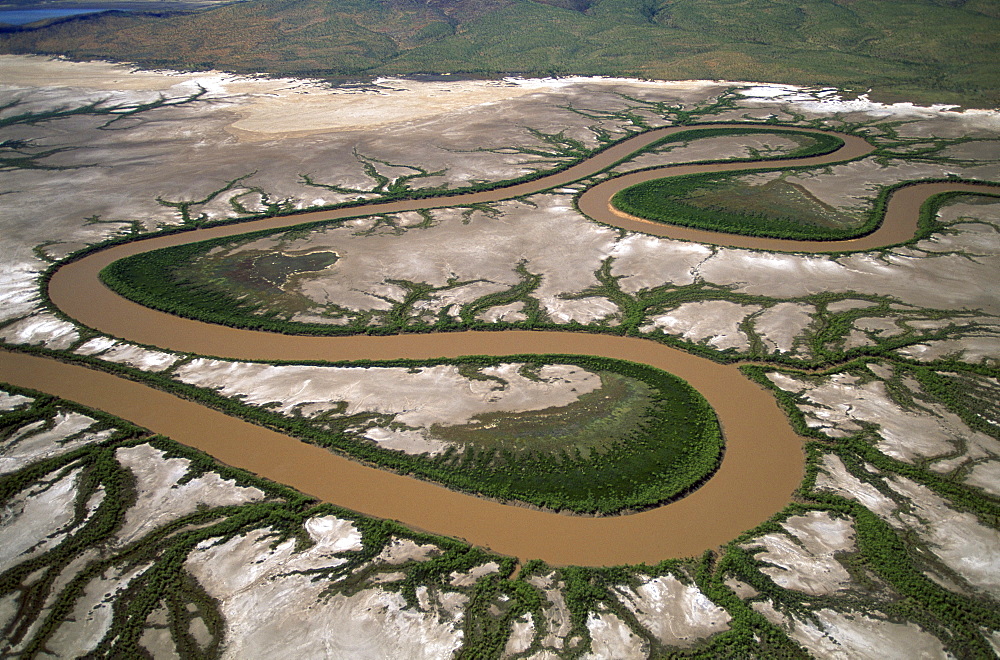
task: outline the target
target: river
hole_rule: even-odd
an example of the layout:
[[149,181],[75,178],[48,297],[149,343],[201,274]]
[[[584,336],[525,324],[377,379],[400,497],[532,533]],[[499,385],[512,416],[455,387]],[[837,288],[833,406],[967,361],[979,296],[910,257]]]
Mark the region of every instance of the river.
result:
[[[598,518],[565,515],[490,501],[365,465],[138,383],[77,365],[0,350],[2,380],[49,393],[105,411],[202,450],[222,461],[363,514],[400,521],[413,528],[454,537],[521,559],[539,558],[556,565],[604,565],[655,563],[666,558],[691,556],[724,543],[783,509],[802,479],[804,466],[803,446],[770,392],[745,378],[734,365],[723,365],[644,339],[579,333],[519,331],[340,337],[293,336],[222,327],[154,311],[119,297],[101,284],[97,275],[104,266],[127,255],[207,239],[324,220],[506,199],[563,185],[595,173],[660,137],[692,127],[671,127],[636,136],[562,172],[532,182],[486,192],[433,199],[369,204],[362,207],[299,214],[157,237],[112,247],[60,267],[49,281],[49,298],[63,313],[106,334],[165,349],[242,360],[333,360],[448,357],[471,354],[504,355],[531,353],[589,354],[642,362],[679,375],[701,392],[715,409],[727,440],[724,461],[715,476],[692,494],[668,505],[629,515]],[[918,203],[934,192],[963,188],[962,184],[928,184],[905,188],[891,199],[884,225],[870,242],[794,242],[701,234],[693,240],[767,249],[822,251],[873,247],[912,237]],[[688,238],[689,230],[623,218],[608,205],[616,189],[637,182],[631,174],[593,188],[579,201],[583,211],[599,221],[666,236]],[[647,176],[836,162],[866,155],[873,147],[859,137],[843,136],[846,145],[832,154],[799,160],[667,167]]]

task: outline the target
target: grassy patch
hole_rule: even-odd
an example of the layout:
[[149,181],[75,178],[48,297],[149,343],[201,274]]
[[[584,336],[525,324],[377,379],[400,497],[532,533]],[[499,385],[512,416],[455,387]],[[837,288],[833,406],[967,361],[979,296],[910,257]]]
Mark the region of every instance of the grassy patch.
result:
[[714,412],[705,399],[682,379],[647,365],[590,356],[523,355],[500,358],[477,356],[444,360],[365,362],[366,366],[400,366],[416,368],[440,364],[458,364],[464,373],[509,362],[525,363],[523,370],[534,373],[547,364],[571,364],[600,374],[604,386],[574,403],[533,412],[484,415],[463,426],[433,427],[434,434],[455,444],[438,455],[413,455],[383,448],[359,434],[358,428],[391,421],[369,413],[347,416],[290,417],[162,378],[160,385],[253,422],[280,429],[305,440],[402,473],[407,473],[460,490],[506,501],[519,501],[549,509],[606,514],[652,507],[680,497],[702,485],[717,469],[723,452],[723,438]]
[[724,233],[786,239],[821,240],[843,240],[871,230],[862,218],[832,207],[820,201],[803,188],[779,176],[761,185],[747,185],[736,175],[711,173],[652,180],[622,190],[613,197],[614,206],[625,212],[648,220]]

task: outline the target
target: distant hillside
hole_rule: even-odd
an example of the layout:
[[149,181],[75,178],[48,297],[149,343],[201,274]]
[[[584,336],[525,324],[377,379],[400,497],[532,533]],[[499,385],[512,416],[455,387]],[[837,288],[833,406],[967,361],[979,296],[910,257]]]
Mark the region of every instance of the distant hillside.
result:
[[114,12],[62,20],[46,26],[6,29],[0,37],[0,52],[63,54],[78,58],[109,58],[156,66],[334,77],[446,72],[486,75],[517,73],[532,75],[605,74],[667,79],[724,79],[835,85],[864,91],[871,86],[881,98],[902,98],[993,107],[1000,105],[1000,0],[524,0],[253,0],[196,13],[151,15]]

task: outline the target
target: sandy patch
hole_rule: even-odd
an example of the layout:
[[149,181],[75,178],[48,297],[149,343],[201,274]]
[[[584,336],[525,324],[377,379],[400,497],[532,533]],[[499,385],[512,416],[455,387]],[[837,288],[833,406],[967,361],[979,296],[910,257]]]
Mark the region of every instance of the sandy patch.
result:
[[32,398],[21,395],[11,394],[7,392],[0,391],[0,411],[11,411],[26,407],[35,400]]
[[311,551],[313,554],[332,553],[361,550],[363,546],[361,532],[349,521],[331,515],[307,518],[304,527],[315,544]]
[[435,456],[445,451],[452,444],[426,437],[422,431],[408,429],[404,430],[381,427],[370,427],[362,435],[385,449],[402,451],[412,455],[426,454],[430,456]]
[[749,348],[749,339],[739,326],[747,316],[760,310],[760,306],[742,305],[726,301],[704,301],[683,304],[667,314],[652,317],[650,323],[640,327],[640,331],[650,332],[657,328],[666,334],[678,335],[684,339],[696,343],[704,343],[720,350],[733,349],[744,351]]
[[430,544],[418,544],[409,539],[394,538],[382,551],[374,562],[395,565],[406,563],[412,561],[423,561],[440,552],[440,548]]
[[981,524],[974,515],[953,510],[947,501],[939,497],[929,489],[903,477],[895,476],[887,480],[888,485],[897,493],[906,498],[910,513],[898,513],[896,519],[886,520],[898,528],[905,527],[914,530],[944,564],[978,590],[989,594],[996,599],[1000,599],[1000,537],[1000,531]]
[[900,355],[920,361],[926,362],[953,357],[961,361],[973,364],[984,364],[988,366],[994,366],[1000,363],[1000,337],[994,335],[978,336],[972,335],[953,340],[942,340],[916,344],[897,350]]
[[83,433],[96,421],[91,418],[75,412],[58,412],[52,420],[51,427],[46,429],[42,423],[38,422],[23,426],[12,433],[0,446],[0,474],[7,474],[44,459],[64,454],[84,445],[102,442],[114,433],[114,428],[92,433]]
[[847,589],[852,583],[851,576],[836,558],[836,554],[855,550],[853,525],[850,521],[832,517],[826,512],[813,511],[805,515],[791,517],[782,523],[788,534],[768,534],[743,544],[746,549],[763,549],[754,555],[757,560],[764,563],[759,569],[782,588],[796,590],[816,596],[832,594]]
[[161,71],[144,71],[130,66],[99,61],[85,62],[76,62],[44,56],[0,55],[0,68],[4,70],[3,82],[10,85],[33,86],[44,80],[45,86],[82,88],[107,91],[126,90],[149,91],[166,91],[179,84],[194,81],[212,74],[184,73]]
[[145,371],[160,372],[170,367],[178,360],[179,356],[161,351],[152,350],[105,337],[99,337],[89,340],[73,351],[82,355],[95,355],[110,362],[125,364]]
[[4,268],[0,272],[0,321],[6,321],[26,315],[36,310],[41,300],[37,286],[37,276],[44,266],[38,260],[28,261],[17,261],[12,258],[4,258],[3,263]]
[[[917,254],[898,254],[894,250],[884,257],[874,253],[859,253],[834,260],[825,256],[783,254],[732,249],[719,249],[713,258],[701,265],[699,272],[706,280],[718,285],[732,286],[736,291],[775,298],[796,298],[824,291],[849,293],[853,292],[894,297],[917,306],[935,309],[980,309],[990,314],[1000,313],[1000,302],[995,288],[988,285],[998,267],[999,242],[988,253],[974,260],[948,251],[937,253],[931,249]],[[956,238],[962,238],[971,234],[960,227]],[[929,242],[928,248],[934,248],[933,242]]]
[[[414,123],[452,113],[464,115],[475,112],[477,108],[541,93],[556,92],[576,84],[613,89],[625,83],[630,87],[663,88],[663,83],[644,83],[637,80],[570,77],[544,80],[512,78],[496,81],[472,81],[418,82],[403,79],[389,78],[376,80],[372,86],[358,89],[329,89],[318,86],[277,91],[259,98],[248,108],[241,109],[242,118],[232,125],[233,133],[244,139],[266,139],[277,134],[307,135],[326,132],[376,128],[399,123]],[[703,81],[666,83],[682,90],[699,90],[714,84]]]
[[763,614],[772,622],[783,627],[795,641],[803,646],[816,657],[843,660],[889,658],[901,660],[910,660],[914,658],[949,658],[940,640],[912,623],[900,624],[855,612],[842,613],[828,608],[821,609],[814,613],[815,621],[804,621],[793,615],[789,617],[776,610],[770,601],[752,603],[752,607]]
[[0,339],[16,344],[40,345],[55,350],[66,350],[80,338],[74,325],[51,314],[41,313],[28,317],[4,327],[0,332]]
[[[468,304],[488,294],[506,290],[522,281],[516,267],[520,264],[530,273],[545,275],[533,295],[556,322],[591,322],[618,311],[610,301],[600,298],[569,300],[564,297],[598,284],[594,274],[614,244],[614,232],[583,219],[563,195],[534,195],[527,204],[515,200],[497,204],[498,218],[476,213],[464,218],[461,210],[434,210],[435,225],[426,228],[359,234],[356,226],[326,229],[297,240],[282,243],[288,249],[330,249],[341,255],[336,266],[301,281],[296,291],[319,305],[334,303],[352,310],[389,309],[388,300],[402,301],[404,291],[389,280],[403,280],[443,287],[452,279],[469,284],[431,293],[420,305],[421,312],[432,315],[453,305]],[[279,241],[266,239],[241,247],[239,251],[272,247]]]
[[838,313],[855,309],[860,309],[874,306],[876,303],[864,300],[859,300],[845,299],[829,303],[826,307],[827,310],[832,313]]
[[237,397],[251,405],[271,405],[280,413],[310,416],[339,408],[338,414],[351,415],[366,412],[393,416],[391,428],[378,423],[358,426],[359,432],[382,446],[416,454],[441,452],[447,445],[428,436],[431,426],[464,424],[485,413],[529,411],[567,405],[602,386],[599,375],[571,365],[546,365],[538,371],[538,381],[520,374],[522,363],[508,363],[482,369],[481,373],[492,378],[485,380],[474,380],[461,375],[458,366],[443,365],[416,369],[291,366],[244,363],[198,358],[176,369],[176,377],[183,382],[216,390],[226,396]]
[[202,507],[227,506],[262,500],[265,494],[257,488],[237,486],[233,480],[224,479],[214,472],[205,473],[182,484],[177,482],[188,474],[191,464],[189,460],[181,458],[166,458],[163,452],[149,445],[140,445],[135,447],[121,448],[116,451],[116,459],[136,476],[136,503],[126,512],[124,522],[116,534],[119,544],[125,545],[172,521],[194,512]]
[[[848,472],[839,458],[828,454],[822,461],[823,471],[817,476],[816,487],[821,490],[829,490],[858,501],[895,528],[912,531],[944,565],[976,589],[996,597],[1000,594],[1000,574],[996,569],[1000,564],[1000,531],[981,524],[974,515],[954,510],[949,503],[926,487],[900,476],[891,476],[884,481],[896,494],[902,505],[882,494],[871,484],[861,482]],[[946,577],[942,582],[951,589]]]
[[647,235],[629,233],[615,243],[610,254],[614,259],[612,266],[612,274],[620,278],[619,285],[624,292],[633,294],[642,289],[646,289],[665,284],[686,285],[694,283],[698,274],[697,270],[700,264],[710,257],[714,252],[713,248],[699,244],[667,240]]
[[617,595],[622,602],[648,631],[666,646],[688,647],[700,640],[728,629],[731,616],[723,609],[712,602],[694,584],[685,584],[673,575],[665,575],[650,579],[635,589],[627,586],[616,586]]
[[762,311],[754,317],[753,329],[759,336],[767,351],[773,353],[792,353],[795,346],[796,339],[801,337],[812,326],[814,319],[812,315],[816,312],[815,308],[809,305],[793,303],[779,303]]
[[759,592],[754,587],[731,576],[727,576],[724,581],[725,585],[735,592],[737,596],[743,599],[751,598],[757,596]]
[[522,653],[529,648],[534,637],[535,628],[532,614],[529,612],[514,621],[511,625],[510,633],[503,652],[503,657],[509,657],[516,654]]
[[562,591],[566,587],[563,582],[555,580],[555,572],[544,576],[535,575],[528,578],[527,582],[542,591],[545,601],[543,612],[548,633],[542,640],[542,646],[562,651],[572,625],[569,609],[565,602]]
[[58,657],[76,657],[89,652],[95,648],[110,628],[113,612],[112,602],[129,584],[136,577],[142,574],[151,565],[145,564],[126,571],[110,570],[90,581],[84,588],[82,596],[75,602],[72,612],[67,616],[64,622],[46,642],[46,649]]
[[772,373],[767,376],[781,389],[796,393],[808,403],[797,404],[805,415],[807,425],[833,437],[842,437],[862,430],[861,422],[877,425],[879,439],[876,444],[880,451],[894,458],[912,463],[919,459],[950,454],[959,447],[971,445],[974,456],[981,456],[984,448],[994,455],[1000,455],[1000,443],[984,434],[970,429],[955,415],[939,404],[921,403],[923,409],[918,411],[906,409],[891,398],[883,381],[875,380],[864,383],[851,374],[840,373],[818,380],[801,380],[785,375]]
[[9,500],[0,512],[0,533],[5,541],[0,546],[0,571],[4,571],[15,565],[39,555],[59,545],[70,531],[75,517],[74,507],[81,467],[53,476],[52,481],[38,481]]
[[974,465],[969,472],[965,480],[965,483],[976,486],[993,495],[1000,496],[1000,461],[993,460]]
[[471,586],[482,577],[486,575],[498,572],[500,567],[496,562],[491,561],[475,567],[463,573],[452,572],[450,575],[450,584],[454,586],[463,587]]
[[857,501],[873,512],[884,518],[888,518],[897,508],[896,503],[890,498],[882,494],[879,490],[869,483],[863,482],[849,472],[841,459],[837,456],[830,454],[823,456],[820,463],[822,470],[818,474],[816,480],[816,489],[821,490],[828,490]]
[[612,613],[589,613],[587,621],[587,627],[591,637],[591,651],[582,656],[585,660],[608,660],[620,658],[633,658],[646,657],[648,650],[647,644],[638,636],[618,617]]
[[794,150],[800,145],[791,138],[778,135],[740,135],[698,139],[686,144],[679,142],[639,156],[614,168],[614,172],[626,172],[644,168],[680,163],[710,160],[724,160],[746,158],[756,155],[767,157],[776,157]]
[[413,658],[417,659],[449,657],[458,649],[462,638],[460,617],[454,619],[454,613],[443,609],[425,614],[408,608],[400,594],[367,588],[349,597],[339,593],[322,599],[320,595],[328,585],[327,581],[291,571],[339,565],[345,559],[315,555],[315,547],[300,553],[294,553],[295,541],[290,539],[274,546],[267,530],[257,530],[219,545],[204,544],[189,555],[186,565],[213,597],[218,598],[226,623],[224,658],[261,657],[272,654],[287,657]]
[[516,302],[511,304],[492,307],[477,316],[478,320],[489,322],[513,322],[526,320],[527,316],[523,312],[524,302]]

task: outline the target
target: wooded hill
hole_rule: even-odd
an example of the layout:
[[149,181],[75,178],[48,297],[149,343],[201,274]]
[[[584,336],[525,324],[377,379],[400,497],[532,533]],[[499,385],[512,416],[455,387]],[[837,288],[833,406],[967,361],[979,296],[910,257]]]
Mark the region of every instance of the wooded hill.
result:
[[1000,2],[994,0],[292,0],[250,0],[195,13],[137,14],[110,12],[0,29],[0,52],[62,54],[77,58],[108,58],[161,67],[259,72],[345,79],[381,75],[425,73],[559,75],[621,75],[660,79],[719,79],[831,85],[863,92],[873,87],[875,98],[959,103],[980,107],[1000,106],[1000,69],[994,60],[1000,45]]

